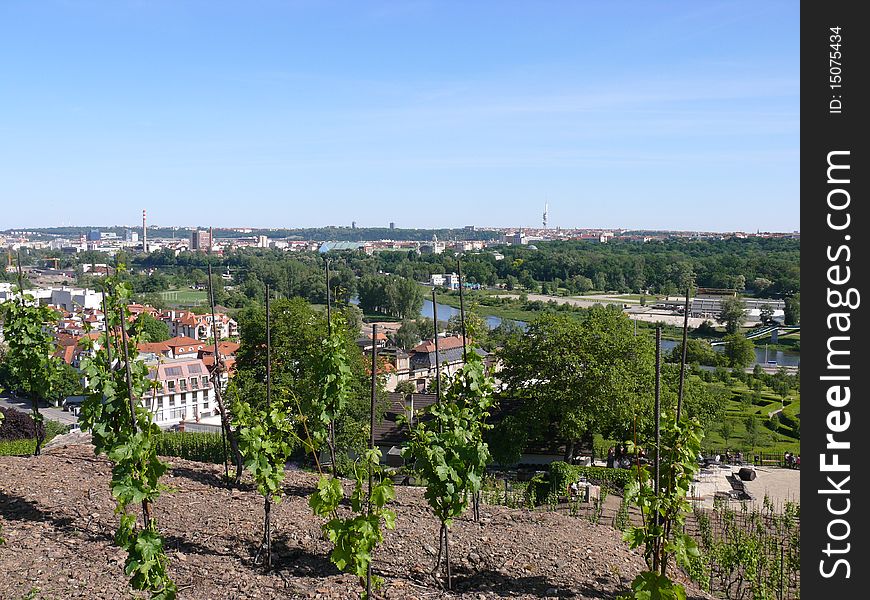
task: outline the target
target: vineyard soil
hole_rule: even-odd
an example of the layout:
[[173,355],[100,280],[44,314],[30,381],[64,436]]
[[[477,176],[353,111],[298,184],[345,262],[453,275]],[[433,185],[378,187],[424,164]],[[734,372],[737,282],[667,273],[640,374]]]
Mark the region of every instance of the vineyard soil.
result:
[[[454,593],[446,594],[430,574],[438,542],[439,524],[423,498],[421,489],[399,487],[397,500],[390,505],[398,512],[398,523],[375,553],[374,571],[386,580],[379,597],[387,599],[458,598],[469,599],[569,597],[574,599],[613,598],[645,567],[641,555],[628,549],[614,528],[559,514],[519,510],[483,505],[480,525],[463,516],[451,527],[451,556],[455,557]],[[285,481],[286,500],[274,507],[274,568],[269,573],[252,565],[262,525],[262,500],[248,480],[243,490],[228,490],[221,485],[222,467],[170,458],[171,470],[162,480],[174,490],[161,496],[154,508],[161,532],[165,534],[170,574],[179,587],[179,598],[301,598],[348,599],[360,596],[356,577],[339,573],[327,559],[331,546],[320,533],[321,520],[312,516],[306,500],[316,484],[316,475],[290,470]],[[95,456],[91,445],[78,444],[48,448],[42,457],[0,457],[0,521],[7,544],[0,546],[0,598],[131,598],[123,572],[124,552],[111,542],[117,520],[107,484],[111,469],[109,461]],[[708,598],[689,584],[692,598]]]

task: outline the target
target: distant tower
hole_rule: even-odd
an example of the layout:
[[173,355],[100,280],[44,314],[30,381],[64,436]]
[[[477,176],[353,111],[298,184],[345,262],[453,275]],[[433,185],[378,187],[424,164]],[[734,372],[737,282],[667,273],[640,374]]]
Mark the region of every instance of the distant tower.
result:
[[389,228],[390,230],[394,230],[395,228],[395,224],[394,222],[390,222],[389,224]]
[[356,222],[354,221],[352,221],[352,229],[356,230]]
[[545,202],[545,206],[543,214],[543,221],[542,219],[543,224],[543,228],[546,229],[547,228],[548,216],[548,204],[549,203]]
[[143,251],[148,254],[147,234],[147,230],[146,211],[147,210],[143,209],[142,217],[143,237]]

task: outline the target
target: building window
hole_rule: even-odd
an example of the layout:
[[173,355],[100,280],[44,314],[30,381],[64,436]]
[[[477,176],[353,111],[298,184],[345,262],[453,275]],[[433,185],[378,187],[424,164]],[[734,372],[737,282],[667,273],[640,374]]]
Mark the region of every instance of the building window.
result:
[[161,410],[156,413],[156,421],[163,421],[164,419],[164,412]]
[[175,395],[171,395],[169,398],[169,406],[171,407],[175,406]]
[[202,386],[205,387],[203,388],[208,387],[208,378],[207,376],[203,376],[202,379]]
[[191,377],[190,380],[191,385],[191,389],[198,389],[199,385],[198,384],[198,379],[195,377]]
[[172,380],[168,381],[167,382],[167,387],[170,393],[175,391],[175,381],[170,381]]
[[188,395],[187,393],[182,393],[181,396],[181,405],[183,406],[186,404]]
[[187,389],[187,380],[182,378],[179,382],[180,390],[182,391],[186,391]]
[[207,410],[209,407],[209,403],[210,402],[206,401],[202,403],[202,410]]

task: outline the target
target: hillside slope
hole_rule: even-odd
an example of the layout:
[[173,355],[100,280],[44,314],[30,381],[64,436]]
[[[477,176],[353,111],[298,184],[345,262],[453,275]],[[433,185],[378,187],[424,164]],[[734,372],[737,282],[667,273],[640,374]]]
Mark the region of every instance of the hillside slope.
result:
[[[438,526],[419,489],[398,488],[398,525],[375,555],[374,570],[386,580],[380,596],[387,599],[458,598],[466,599],[568,597],[579,599],[614,598],[644,566],[642,558],[628,548],[611,527],[551,513],[522,511],[493,506],[482,506],[483,524],[463,518],[453,523],[450,553],[454,562],[455,592],[447,595],[430,574],[437,545]],[[320,533],[320,520],[311,515],[306,502],[316,480],[311,473],[288,471],[285,501],[273,508],[274,568],[270,573],[252,565],[262,526],[262,499],[249,485],[242,491],[225,489],[220,483],[223,467],[169,458],[172,468],[163,481],[175,491],[163,495],[156,504],[156,516],[167,543],[171,575],[180,588],[180,598],[321,598],[348,599],[360,596],[356,578],[339,573],[327,559],[330,546]],[[6,543],[0,550],[0,598],[19,599],[36,590],[35,598],[131,598],[123,572],[124,552],[113,545],[112,538],[118,521],[108,489],[110,462],[93,454],[92,445],[74,445],[49,449],[39,458],[0,457],[0,522]]]

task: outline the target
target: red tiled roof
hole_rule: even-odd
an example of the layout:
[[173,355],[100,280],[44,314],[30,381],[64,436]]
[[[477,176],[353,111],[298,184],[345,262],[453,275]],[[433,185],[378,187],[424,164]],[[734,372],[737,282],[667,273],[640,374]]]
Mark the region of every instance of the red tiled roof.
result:
[[[218,346],[218,350],[220,354],[226,356],[233,355],[240,349],[240,343],[229,341],[221,341]],[[200,351],[202,355],[208,355],[210,356],[214,354],[214,346],[212,342],[211,344],[205,345],[201,351]]]
[[[461,336],[446,336],[448,337],[439,338],[438,343],[439,350],[446,350],[454,348],[461,348],[463,345]],[[412,348],[412,352],[427,353],[431,353],[435,351],[435,347],[434,340],[428,340]],[[470,338],[466,338],[469,344],[472,343]]]
[[193,346],[202,345],[202,342],[196,340],[192,338],[184,336],[176,336],[178,337],[171,338],[163,342],[170,347],[189,346],[187,345]]
[[71,364],[75,354],[76,349],[75,345],[61,346],[54,354],[55,357],[59,357],[67,364]]
[[148,353],[163,354],[169,351],[170,347],[164,342],[145,342],[137,344],[137,350],[141,353]]

